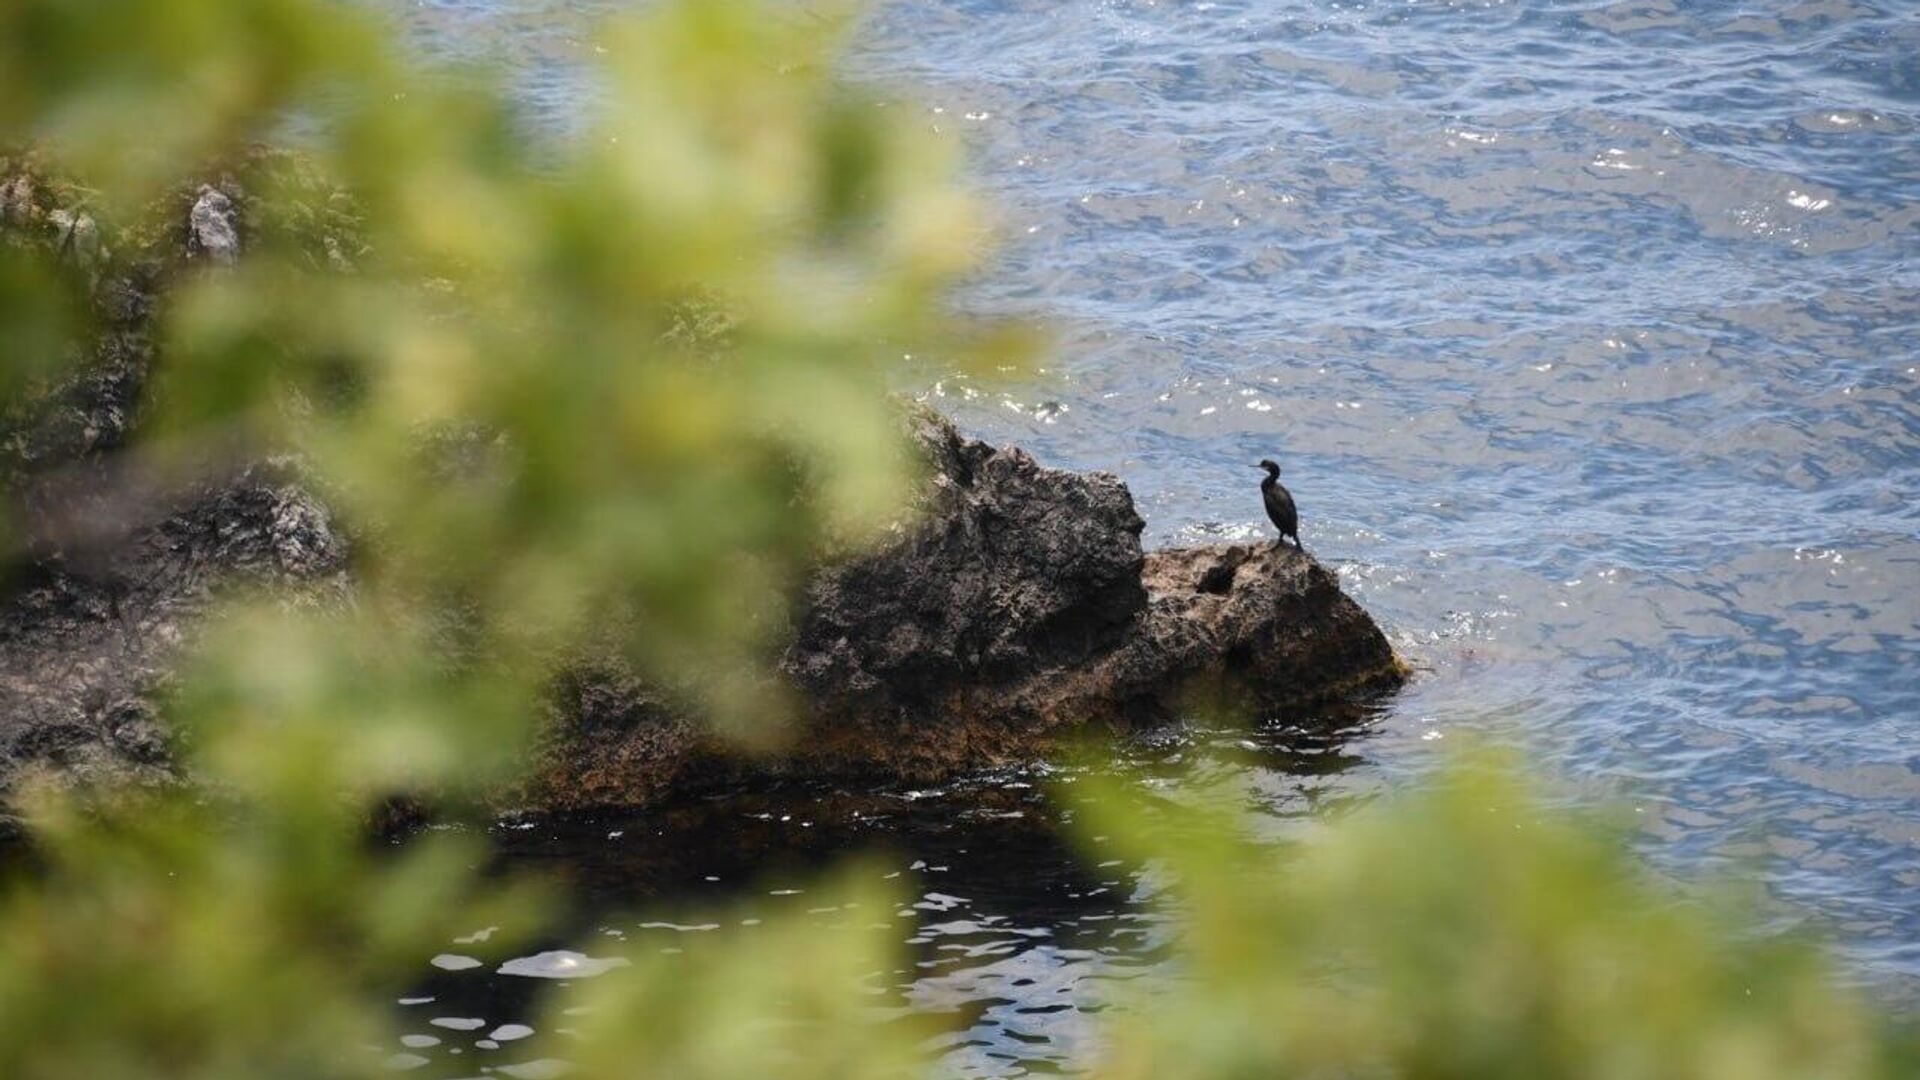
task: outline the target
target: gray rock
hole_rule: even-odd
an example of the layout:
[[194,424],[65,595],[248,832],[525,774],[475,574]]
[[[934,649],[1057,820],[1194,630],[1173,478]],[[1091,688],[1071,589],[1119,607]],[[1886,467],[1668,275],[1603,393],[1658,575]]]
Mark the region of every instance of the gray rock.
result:
[[241,245],[237,211],[232,199],[225,193],[211,186],[202,186],[189,212],[187,250],[190,257],[205,258],[217,265],[232,266],[240,255]]
[[1361,607],[1341,591],[1337,577],[1308,554],[1277,543],[1171,549],[1149,553],[1142,573],[1150,607],[1122,648],[1116,651],[1101,671],[1121,697],[1129,693],[1163,711],[1203,706],[1235,710],[1292,711],[1398,685],[1405,673],[1382,633]]
[[827,569],[813,583],[783,668],[825,714],[867,725],[921,724],[940,714],[955,698],[1017,683],[1039,672],[1077,669],[1116,647],[1147,603],[1141,581],[1143,524],[1125,486],[1115,477],[1042,468],[1020,448],[997,449],[961,436],[950,424],[929,412],[914,413],[915,437],[934,466],[923,503],[924,523],[896,546]]
[[83,212],[65,209],[54,209],[48,215],[48,221],[54,230],[57,249],[61,257],[83,268],[92,269],[98,265],[102,257],[101,241],[98,226],[91,216]]
[[64,373],[33,401],[8,403],[10,410],[0,421],[0,486],[17,493],[52,471],[92,467],[104,454],[125,444],[133,429],[152,359],[152,320],[161,268],[152,261],[120,259],[106,249],[94,219],[75,208],[36,209],[33,177],[19,172],[0,184],[0,200],[7,204],[0,218],[0,243],[29,241],[44,245],[54,257],[85,268],[98,335],[84,352],[52,367]]
[[21,172],[0,179],[0,224],[18,227],[31,225],[35,214],[35,185],[31,176]]
[[346,590],[347,546],[288,466],[263,463],[181,495],[182,505],[115,538],[97,537],[106,547],[49,556],[27,570],[0,605],[0,795],[26,774],[41,774],[65,784],[163,783],[175,779],[169,752],[170,736],[151,699],[222,587],[247,580],[285,593]]
[[1141,553],[1139,520],[1126,487],[1113,477],[1042,469],[1019,449],[996,450],[960,436],[943,419],[922,418],[920,440],[936,465],[928,517],[918,533],[899,544],[823,575],[814,585],[787,663],[814,708],[808,746],[835,748],[817,756],[857,767],[863,755],[890,772],[934,776],[968,762],[1001,761],[1034,753],[1063,732],[1093,724],[1108,728],[1142,727],[1173,718],[1193,708],[1286,709],[1399,682],[1401,670],[1380,630],[1310,555],[1273,545],[1204,547]]

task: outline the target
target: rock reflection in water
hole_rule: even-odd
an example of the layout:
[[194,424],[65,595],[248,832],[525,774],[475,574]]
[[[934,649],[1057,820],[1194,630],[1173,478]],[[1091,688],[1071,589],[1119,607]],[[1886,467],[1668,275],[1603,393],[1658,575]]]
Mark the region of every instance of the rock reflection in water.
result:
[[[676,951],[688,934],[751,934],[765,920],[799,913],[824,934],[842,932],[840,916],[808,893],[823,871],[856,854],[903,897],[892,917],[903,947],[901,967],[881,974],[890,994],[879,1013],[911,1011],[943,1016],[951,1028],[931,1048],[953,1075],[1009,1076],[1071,1070],[1090,1059],[1096,1014],[1110,1006],[1112,989],[1163,964],[1167,924],[1151,909],[1152,873],[1104,850],[1098,838],[1075,846],[1064,833],[1085,797],[1076,769],[1040,767],[974,777],[935,789],[845,789],[800,785],[727,793],[638,814],[507,822],[493,830],[501,866],[559,880],[575,907],[558,939],[505,964],[429,974],[402,1014],[462,1015],[479,1020],[467,1041],[439,1032],[449,1045],[412,1051],[440,1054],[430,1075],[466,1075],[555,1050],[514,1042],[534,1034],[536,997],[569,976],[556,963],[570,959],[579,973],[620,977],[591,956],[634,947]],[[1262,764],[1256,798],[1281,828],[1325,799],[1351,793],[1341,775],[1359,760],[1343,750],[1343,737],[1316,725],[1170,733],[1135,744],[1123,765],[1140,784],[1169,799],[1203,788],[1208,777],[1246,776],[1249,760]]]

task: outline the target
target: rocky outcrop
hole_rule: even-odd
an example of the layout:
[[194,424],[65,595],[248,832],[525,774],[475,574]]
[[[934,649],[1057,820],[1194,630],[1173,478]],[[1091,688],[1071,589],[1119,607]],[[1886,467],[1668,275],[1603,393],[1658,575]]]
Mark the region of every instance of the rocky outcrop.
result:
[[240,251],[240,242],[237,209],[230,195],[209,185],[203,185],[198,190],[188,214],[186,248],[189,257],[207,260],[216,265],[230,266],[237,262]]
[[963,437],[943,418],[916,411],[914,434],[931,464],[919,524],[900,542],[824,570],[810,586],[781,668],[800,692],[802,714],[787,747],[776,757],[745,760],[710,742],[693,725],[631,678],[605,675],[571,679],[556,740],[526,800],[541,807],[568,809],[628,802],[757,773],[891,776],[933,781],[959,769],[1032,757],[1072,730],[1136,730],[1198,709],[1292,711],[1395,686],[1404,672],[1377,626],[1310,554],[1269,544],[1212,546],[1143,553],[1140,522],[1126,487],[1113,476],[1046,469],[1018,448],[997,448]]
[[1399,684],[1405,673],[1380,631],[1363,609],[1341,591],[1336,576],[1306,553],[1275,543],[1170,549],[1148,554],[1142,575],[1151,603],[1136,632],[1112,660],[1108,674],[1116,686],[1132,687],[1165,709],[1206,704],[1222,708],[1288,712]]
[[263,463],[181,495],[184,503],[151,523],[134,529],[109,550],[90,551],[85,558],[46,557],[20,571],[0,605],[0,793],[25,774],[38,773],[65,784],[158,783],[175,780],[167,730],[153,703],[180,649],[221,588],[247,581],[292,598],[345,594],[347,550],[321,507],[286,466]]
[[1083,474],[1044,468],[1020,448],[997,448],[963,437],[941,417],[916,411],[913,435],[933,467],[922,502],[923,521],[902,543],[827,569],[810,586],[794,640],[781,665],[819,713],[853,725],[880,729],[1004,711],[1005,690],[1042,674],[1087,668],[1118,647],[1146,606],[1140,538],[1143,523],[1124,484],[1108,474]]
[[[1291,709],[1397,683],[1402,671],[1377,627],[1310,555],[1276,547],[1226,546],[1143,553],[1140,517],[1118,478],[1045,468],[1024,452],[967,439],[936,414],[909,408],[905,418],[930,467],[911,522],[890,546],[823,565],[799,602],[779,673],[798,705],[783,750],[752,758],[714,742],[697,719],[642,681],[603,666],[558,677],[545,759],[515,800],[540,809],[642,804],[745,773],[929,777],[1040,753],[1069,730],[1144,726],[1198,707]],[[168,730],[152,703],[184,641],[224,587],[246,581],[297,599],[350,595],[348,546],[291,462],[254,464],[182,485],[125,473],[118,450],[136,437],[141,390],[154,360],[149,327],[158,292],[173,274],[217,272],[240,256],[249,228],[239,192],[205,186],[178,194],[177,224],[145,257],[80,267],[102,336],[91,360],[22,415],[0,418],[0,482],[27,551],[0,585],[0,796],[28,771],[76,782],[173,781]],[[1,240],[78,245],[79,221],[21,175],[0,179]],[[307,244],[316,262],[343,268],[342,242],[332,232]]]
[[1205,547],[1142,553],[1141,524],[1127,489],[1116,477],[1043,468],[1020,448],[997,448],[963,437],[944,419],[921,412],[914,433],[933,467],[924,523],[904,541],[826,572],[813,585],[783,668],[805,692],[812,723],[809,744],[843,745],[865,739],[888,766],[910,772],[935,771],[954,760],[998,760],[1030,750],[1034,738],[1090,723],[1132,726],[1164,719],[1204,699],[1235,707],[1286,708],[1393,681],[1399,672],[1388,644],[1371,620],[1310,555],[1270,545]]
[[293,461],[267,461],[227,468],[186,481],[136,469],[119,452],[137,436],[142,396],[154,361],[152,320],[167,280],[200,264],[229,265],[241,249],[242,215],[235,199],[211,185],[168,197],[179,207],[176,226],[145,237],[122,235],[132,250],[108,253],[88,215],[64,204],[73,194],[16,162],[0,171],[0,243],[49,249],[66,268],[96,330],[91,350],[62,379],[0,418],[0,499],[4,501],[8,561],[0,564],[0,834],[10,826],[3,796],[29,773],[70,784],[168,783],[176,780],[169,732],[154,703],[183,645],[222,589],[256,584],[292,600],[346,595],[347,545]]

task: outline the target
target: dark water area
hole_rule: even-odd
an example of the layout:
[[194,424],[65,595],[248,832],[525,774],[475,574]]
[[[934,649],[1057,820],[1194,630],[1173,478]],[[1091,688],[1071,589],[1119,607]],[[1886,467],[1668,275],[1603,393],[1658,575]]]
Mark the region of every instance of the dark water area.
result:
[[[1080,820],[1090,803],[1113,796],[1101,781],[1120,780],[1147,804],[1233,781],[1283,840],[1323,810],[1348,805],[1356,798],[1347,774],[1365,763],[1346,749],[1354,729],[1327,730],[1316,718],[1301,724],[1167,731],[1099,752],[1097,764],[1056,763],[982,773],[934,788],[859,787],[790,783],[724,792],[642,812],[501,821],[488,835],[498,870],[559,884],[569,913],[549,938],[501,953],[490,940],[498,927],[477,926],[433,959],[433,970],[395,1002],[406,1032],[391,1064],[421,1076],[541,1076],[564,1060],[567,1011],[552,995],[619,970],[635,950],[680,953],[711,935],[754,935],[773,920],[797,918],[822,935],[862,934],[880,919],[902,947],[901,966],[875,973],[877,1015],[907,1010],[932,1016],[945,1032],[932,1047],[949,1076],[1001,1076],[1071,1072],[1086,1064],[1098,1046],[1095,1017],[1126,1002],[1126,982],[1165,970],[1170,929],[1151,903],[1158,887],[1154,873]],[[877,887],[899,900],[890,910],[849,911],[839,890],[850,867],[856,883]]]
[[[677,951],[716,934],[752,937],[765,921],[801,916],[821,935],[852,934],[878,920],[892,924],[903,949],[899,967],[877,974],[888,995],[876,1005],[932,1013],[954,1031],[936,1049],[956,1075],[993,1075],[1064,1068],[1091,1039],[1090,1018],[1105,1007],[1103,986],[1150,969],[1160,958],[1154,919],[1140,905],[1136,869],[1106,859],[1090,862],[1064,844],[1059,809],[1031,775],[999,775],[936,790],[857,792],[830,790],[733,793],[716,805],[683,807],[672,813],[503,826],[497,839],[501,859],[515,870],[545,873],[563,881],[577,909],[573,933],[529,953],[530,961],[439,973],[409,995],[401,1014],[442,1043],[412,1052],[458,1074],[462,1048],[468,1067],[517,1064],[566,1049],[526,1052],[491,1035],[503,1024],[540,1028],[535,996],[625,949]],[[816,896],[832,870],[854,855],[864,882],[896,890],[905,900],[897,909],[849,913],[836,896]],[[436,1019],[469,1015],[486,1021],[465,1035],[434,1028]],[[453,945],[437,963],[457,963],[463,946]]]
[[[877,5],[861,33],[856,68],[916,101],[931,125],[962,134],[1003,223],[1003,252],[964,302],[1045,319],[1061,341],[1039,379],[1010,389],[923,371],[904,380],[982,438],[1025,445],[1050,464],[1116,472],[1136,493],[1152,545],[1246,538],[1265,532],[1251,462],[1276,457],[1301,507],[1304,537],[1421,671],[1415,683],[1339,743],[1336,770],[1274,752],[1234,758],[1283,816],[1395,782],[1468,735],[1515,743],[1575,798],[1613,800],[1644,816],[1643,851],[1683,880],[1728,873],[1766,883],[1781,921],[1832,936],[1860,978],[1911,1004],[1920,979],[1920,468],[1920,8],[1887,0],[1570,3],[901,0]],[[688,848],[715,860],[629,859],[627,836],[536,828],[504,845],[518,861],[566,864],[603,910],[638,909],[755,867],[806,867],[811,853],[877,846],[932,867],[913,888],[969,902],[902,920],[901,936],[955,962],[897,975],[906,999],[973,1018],[947,1059],[960,1071],[1009,1075],[1071,1066],[1102,979],[1151,962],[1152,923],[1123,874],[1089,903],[1100,860],[974,814],[1013,777],[988,777],[933,796],[867,793],[900,806],[818,837],[745,824]],[[429,49],[503,59],[542,129],[569,130],[589,106],[589,27],[615,4],[524,0],[424,0],[405,9]],[[794,821],[850,794],[785,792]]]

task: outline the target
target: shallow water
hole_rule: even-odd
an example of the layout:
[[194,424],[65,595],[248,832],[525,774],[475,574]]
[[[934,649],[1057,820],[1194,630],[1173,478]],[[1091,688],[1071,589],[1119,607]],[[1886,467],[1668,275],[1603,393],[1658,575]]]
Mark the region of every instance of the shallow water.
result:
[[[1521,743],[1577,793],[1622,800],[1645,815],[1647,854],[1682,877],[1723,870],[1761,876],[1781,900],[1781,921],[1816,923],[1843,944],[1861,975],[1911,1000],[1920,973],[1920,576],[1920,13],[1892,1],[1554,3],[898,0],[879,6],[861,35],[858,66],[923,101],[929,123],[966,133],[980,183],[1004,213],[1006,250],[967,303],[1043,316],[1062,336],[1043,381],[1008,392],[930,373],[912,383],[978,435],[1024,444],[1050,463],[1114,471],[1132,486],[1155,544],[1261,535],[1255,459],[1278,457],[1302,509],[1304,538],[1424,672],[1339,751],[1353,763],[1334,778],[1268,754],[1249,766],[1288,813],[1313,792],[1366,791],[1470,731]],[[847,846],[875,839],[944,871],[922,875],[927,893],[988,898],[902,922],[903,936],[1004,936],[1012,949],[900,976],[908,999],[972,1012],[956,1068],[1008,1074],[1068,1065],[1085,1030],[1044,1005],[1097,1006],[1099,979],[1148,957],[1151,921],[1121,884],[1083,908],[1089,864],[1049,845],[1022,848],[966,815],[989,779],[839,833]],[[591,92],[576,70],[597,5],[540,0],[425,0],[407,14],[432,49],[500,55],[515,69],[536,122],[564,130]],[[509,849],[601,876],[607,907],[643,905],[688,883],[631,868],[618,842],[564,831]],[[820,849],[793,832],[755,857]],[[829,797],[790,792],[800,809]]]

